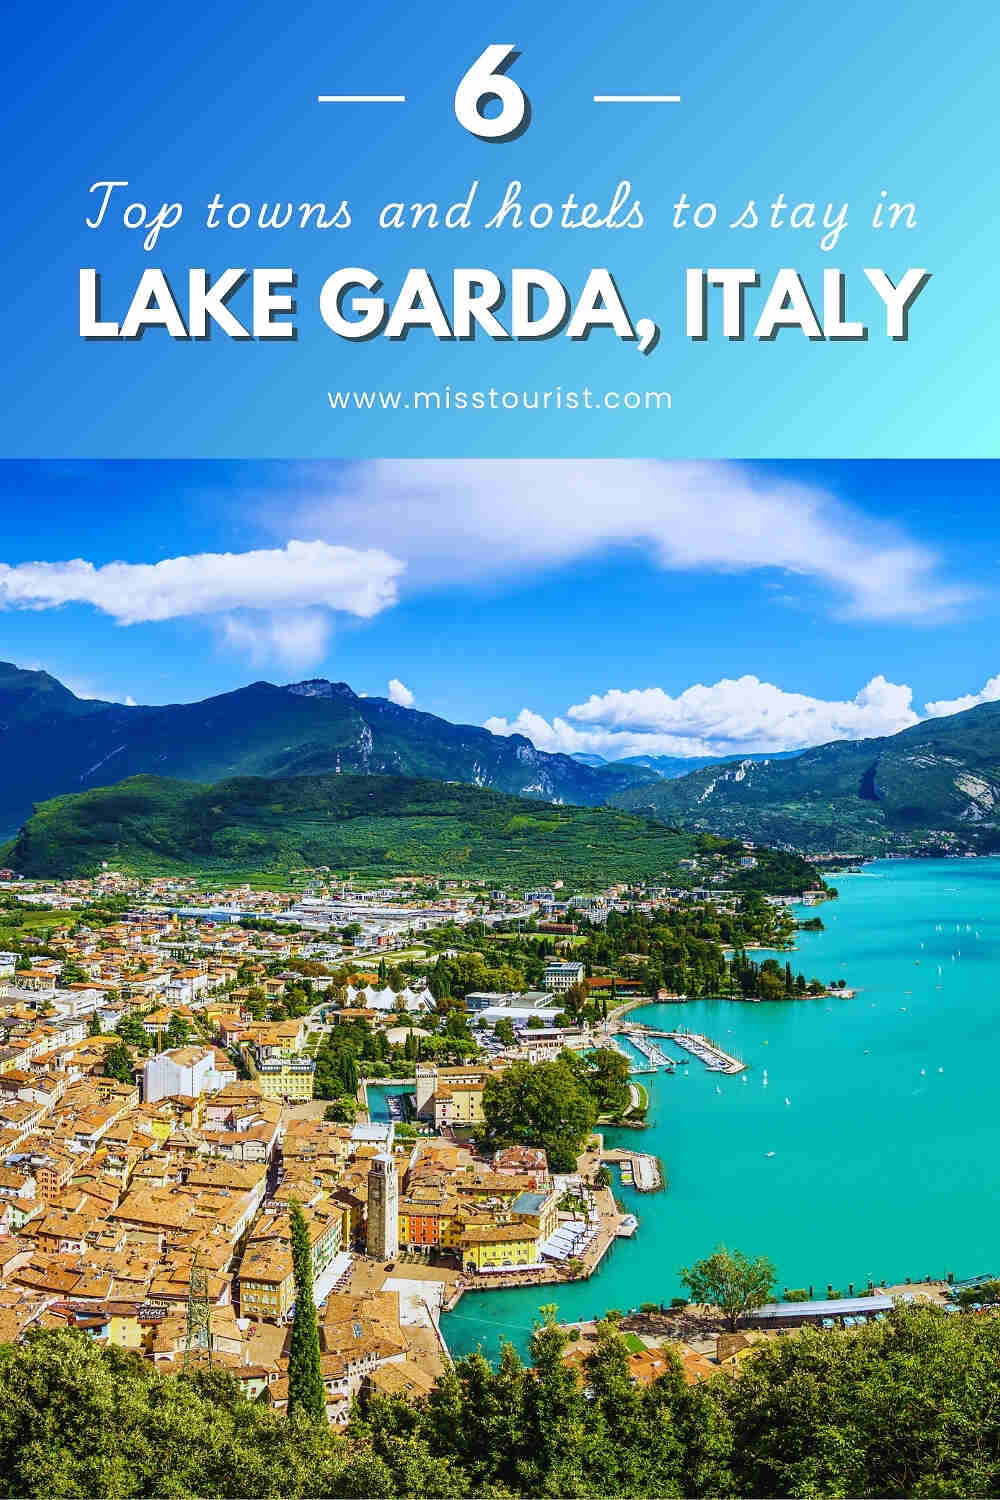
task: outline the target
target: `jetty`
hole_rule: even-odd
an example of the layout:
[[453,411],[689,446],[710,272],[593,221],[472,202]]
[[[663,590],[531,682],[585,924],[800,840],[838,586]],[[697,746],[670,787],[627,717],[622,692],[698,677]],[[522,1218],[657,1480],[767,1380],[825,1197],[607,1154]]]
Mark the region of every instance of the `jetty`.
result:
[[649,1063],[655,1068],[664,1068],[672,1071],[676,1065],[674,1060],[666,1055],[656,1043],[638,1032],[629,1032],[629,1039],[633,1046],[646,1057]]
[[[629,1064],[630,1075],[643,1075],[655,1073],[658,1066],[648,1059],[646,1066],[634,1059],[621,1044],[616,1036],[611,1036],[610,1041],[610,1047],[620,1055],[624,1057]],[[640,1047],[636,1042],[637,1049],[645,1053],[645,1049]],[[630,1035],[629,1040],[635,1040]]]
[[705,1035],[693,1032],[675,1031],[671,1032],[656,1033],[670,1038],[676,1045],[702,1062],[709,1071],[733,1075],[744,1071],[748,1066],[742,1059],[725,1051]]
[[602,1151],[601,1162],[612,1163],[618,1166],[623,1186],[633,1187],[640,1192],[652,1192],[660,1190],[664,1185],[662,1170],[658,1159],[651,1154],[636,1152],[622,1148],[612,1148]]

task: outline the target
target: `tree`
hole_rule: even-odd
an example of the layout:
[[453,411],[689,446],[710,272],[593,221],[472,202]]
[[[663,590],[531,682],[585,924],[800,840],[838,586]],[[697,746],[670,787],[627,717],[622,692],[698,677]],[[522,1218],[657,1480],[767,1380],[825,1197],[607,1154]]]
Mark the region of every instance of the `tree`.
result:
[[100,1018],[96,1010],[91,1013],[88,1022],[88,1034],[90,1037],[101,1036],[102,1030]]
[[596,1120],[596,1106],[592,1096],[582,1081],[576,1063],[564,1052],[558,1059],[533,1064],[518,1061],[498,1076],[491,1076],[484,1089],[483,1104],[485,1123],[484,1135],[495,1147],[518,1144],[543,1147],[547,1151],[551,1167],[558,1172],[573,1171],[584,1142]]
[[500,1017],[494,1027],[495,1038],[505,1046],[513,1046],[516,1042],[516,1036],[513,1025],[510,1019],[506,1017]]
[[346,1096],[335,1100],[326,1106],[324,1113],[324,1120],[328,1122],[343,1123],[354,1123],[357,1117],[358,1107],[357,1100],[352,1096]]
[[742,1251],[731,1251],[720,1245],[713,1254],[680,1271],[680,1281],[687,1287],[694,1302],[718,1306],[726,1316],[733,1331],[737,1329],[740,1317],[764,1305],[769,1299],[777,1274],[775,1266],[765,1256],[749,1257]]
[[588,996],[586,986],[582,983],[576,983],[565,990],[560,998],[566,1009],[573,1017],[578,1018],[587,1002]]
[[0,1345],[0,1469],[5,1493],[27,1497],[62,1496],[249,1495],[259,1496],[384,1495],[403,1493],[450,1496],[462,1494],[446,1464],[428,1458],[426,1451],[400,1455],[400,1480],[407,1460],[412,1467],[412,1488],[396,1490],[387,1464],[320,1424],[306,1429],[271,1408],[247,1400],[230,1374],[217,1368],[188,1375],[164,1375],[134,1353],[104,1346],[78,1330],[30,1331],[21,1344]]
[[171,1015],[166,1031],[165,1038],[168,1049],[182,1047],[190,1038],[190,1027],[186,1019],[176,1012]]
[[617,1117],[623,1114],[630,1101],[629,1079],[630,1075],[630,1064],[628,1059],[612,1048],[600,1048],[591,1057],[592,1070],[584,1079],[595,1098],[599,1114]]
[[299,1203],[293,1200],[290,1209],[293,1268],[295,1287],[295,1308],[288,1368],[289,1389],[288,1408],[290,1416],[300,1416],[310,1421],[324,1420],[326,1403],[320,1365],[320,1352],[316,1311],[313,1297],[312,1250],[308,1226]]
[[106,1049],[104,1060],[104,1076],[114,1078],[123,1083],[130,1084],[134,1081],[134,1070],[130,1050],[123,1041],[119,1040]]
[[128,1015],[122,1017],[116,1025],[114,1029],[121,1040],[130,1046],[142,1048],[146,1047],[148,1040],[142,1024],[136,1016]]
[[737,1495],[989,1496],[1000,1493],[1000,1435],[988,1416],[1000,1396],[1000,1320],[974,1315],[948,1316],[937,1308],[915,1305],[845,1336],[806,1328],[798,1338],[768,1342],[722,1395],[724,1412],[732,1425],[732,1475]]

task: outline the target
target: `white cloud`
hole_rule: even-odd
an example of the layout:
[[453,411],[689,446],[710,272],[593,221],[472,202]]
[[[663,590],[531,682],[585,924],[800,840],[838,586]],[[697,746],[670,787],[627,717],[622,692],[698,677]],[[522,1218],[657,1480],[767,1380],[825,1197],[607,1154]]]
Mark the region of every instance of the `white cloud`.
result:
[[[413,582],[428,585],[510,576],[566,564],[608,547],[638,548],[664,570],[732,573],[771,570],[811,580],[831,589],[840,615],[871,619],[935,619],[950,613],[969,596],[967,590],[941,579],[939,558],[900,528],[845,503],[817,486],[791,482],[774,473],[733,463],[665,461],[463,460],[375,461],[333,473],[328,491],[302,500],[298,524],[343,542],[381,544],[406,558]],[[305,484],[316,489],[316,470],[305,469]]]
[[299,669],[323,660],[332,630],[331,612],[345,612],[366,620],[396,602],[399,578],[406,564],[383,550],[292,539],[283,547],[235,553],[206,553],[165,559],[154,564],[111,563],[98,566],[86,560],[0,564],[0,609],[44,610],[72,604],[88,604],[125,626],[189,616],[223,616],[222,637],[227,645],[247,653],[254,662],[276,661]]
[[291,669],[302,669],[321,661],[326,654],[332,631],[332,623],[329,615],[319,610],[298,610],[259,615],[226,615],[222,622],[223,641],[228,646],[248,656],[254,664],[263,665],[276,661]]
[[412,707],[415,701],[415,696],[411,690],[397,678],[391,678],[388,684],[388,695],[391,702],[406,708]]
[[850,700],[826,700],[784,690],[753,676],[722,680],[711,685],[694,684],[675,697],[658,688],[608,691],[569,708],[566,716],[549,720],[524,708],[515,719],[491,718],[484,726],[498,734],[522,733],[543,750],[598,753],[612,759],[638,754],[702,756],[799,749],[840,738],[853,739],[891,734],[920,720],[912,705],[912,689],[877,675]]
[[980,692],[966,695],[950,700],[939,700],[926,703],[926,713],[932,717],[951,715],[983,704],[1000,700],[1000,673],[988,680]]
[[48,609],[71,603],[87,603],[125,625],[248,608],[274,610],[319,606],[369,618],[396,601],[397,580],[406,565],[384,551],[293,540],[283,547],[243,552],[181,556],[150,564],[110,563],[98,567],[82,558],[64,562],[30,562],[11,566],[0,563],[0,608]]

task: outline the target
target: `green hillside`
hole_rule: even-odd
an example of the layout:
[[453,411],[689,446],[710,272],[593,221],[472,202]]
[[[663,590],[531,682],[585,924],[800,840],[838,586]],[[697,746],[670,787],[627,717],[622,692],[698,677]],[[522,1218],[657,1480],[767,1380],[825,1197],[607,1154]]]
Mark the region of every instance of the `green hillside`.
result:
[[210,782],[234,776],[290,777],[339,771],[456,780],[540,799],[598,806],[627,786],[656,781],[656,773],[638,766],[585,766],[568,756],[541,752],[522,736],[497,736],[476,725],[458,725],[382,698],[358,696],[347,684],[318,679],[282,686],[261,682],[192,704],[136,706],[79,699],[48,674],[0,663],[0,838],[14,833],[39,801],[148,774]]
[[903,837],[918,840],[935,830],[952,833],[963,846],[984,850],[1000,848],[1000,704],[988,703],[946,718],[930,719],[888,738],[827,743],[789,759],[714,765],[680,778],[624,791],[611,798],[615,803],[696,830],[790,845],[809,851],[873,852]]
[[[645,818],[614,809],[548,805],[466,785],[395,777],[328,775],[283,779],[235,778],[211,786],[147,776],[41,804],[2,857],[28,876],[75,876],[98,871],[103,860],[140,874],[202,873],[213,878],[273,876],[304,866],[321,866],[375,880],[408,873],[483,879],[526,886],[563,879],[567,891],[619,881],[652,880],[687,886],[694,877],[678,863],[693,856],[704,842]],[[757,869],[735,874],[731,884],[799,891],[815,877],[803,861],[766,853]]]

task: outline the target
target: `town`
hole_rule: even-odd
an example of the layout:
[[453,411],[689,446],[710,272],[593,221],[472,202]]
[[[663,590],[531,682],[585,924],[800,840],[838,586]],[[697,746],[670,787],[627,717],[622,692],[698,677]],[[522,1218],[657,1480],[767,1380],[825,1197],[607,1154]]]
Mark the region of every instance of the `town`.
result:
[[[562,899],[559,883],[516,893],[455,880],[408,881],[362,890],[326,871],[305,871],[297,890],[206,889],[192,877],[145,879],[109,870],[94,878],[40,883],[0,872],[0,1309],[6,1342],[37,1328],[74,1327],[173,1371],[207,1360],[231,1371],[247,1393],[283,1410],[288,1400],[288,1343],[295,1298],[291,1214],[300,1211],[308,1228],[329,1421],[345,1421],[359,1393],[425,1395],[448,1361],[439,1318],[469,1292],[587,1278],[640,1224],[614,1196],[615,1180],[646,1193],[666,1188],[665,1165],[643,1151],[604,1145],[605,1126],[642,1130],[650,1100],[642,1076],[694,1066],[735,1073],[746,1065],[700,1034],[649,1029],[629,1017],[635,1004],[742,986],[796,997],[823,988],[772,960],[756,966],[745,951],[764,942],[789,947],[795,927],[788,899],[727,891],[723,881],[756,865],[750,848],[691,860],[691,888],[621,887]],[[517,1085],[530,1070],[536,1089],[558,1091],[578,1111],[576,1131],[554,1136],[516,1102]],[[686,936],[683,959],[673,967],[653,962],[667,934]],[[818,880],[806,905],[829,895]]]

